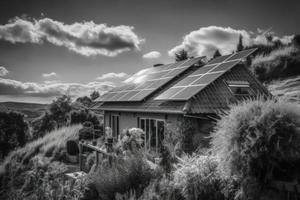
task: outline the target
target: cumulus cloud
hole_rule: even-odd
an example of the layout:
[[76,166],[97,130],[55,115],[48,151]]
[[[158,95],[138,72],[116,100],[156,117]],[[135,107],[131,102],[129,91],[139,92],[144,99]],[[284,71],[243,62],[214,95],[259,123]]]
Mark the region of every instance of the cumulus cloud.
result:
[[124,72],[118,73],[110,72],[112,73],[107,73],[100,76],[95,79],[101,80],[108,79],[119,79],[127,77],[128,75],[125,73]]
[[161,57],[161,53],[157,51],[152,51],[143,55],[143,58],[148,59],[155,59]]
[[[197,30],[191,32],[183,37],[182,43],[169,50],[168,53],[170,56],[174,56],[176,52],[177,52],[183,49],[187,50],[191,55],[212,57],[214,53],[217,49],[223,54],[229,54],[236,50],[240,35],[242,35],[243,39],[243,45],[246,46],[257,44],[271,45],[270,41],[268,41],[266,37],[261,33],[256,34],[252,32],[244,30],[238,30],[228,27],[207,26],[209,27],[203,27]],[[274,36],[272,41],[279,40],[284,43],[289,43],[294,36],[284,36],[282,37]]]
[[96,24],[92,21],[88,22],[76,22],[72,24],[67,24],[47,18],[36,20],[35,19],[31,21],[24,19],[17,18],[4,25],[0,25],[0,39],[15,43],[32,43],[41,44],[46,41],[55,45],[64,47],[79,54],[86,56],[98,55],[111,56],[115,56],[123,52],[133,50],[139,50],[139,47],[144,40],[138,37],[134,31],[134,27],[125,25],[113,26],[110,27],[105,24]]
[[6,76],[9,72],[5,67],[1,66],[0,67],[0,76]]
[[49,82],[45,83],[27,82],[23,82],[15,80],[9,79],[0,78],[0,87],[1,95],[12,95],[16,96],[37,97],[54,97],[66,94],[70,95],[72,97],[76,97],[85,95],[89,95],[93,91],[97,90],[102,94],[106,92],[115,86],[113,82],[90,82],[86,84],[76,83]]
[[44,73],[41,75],[45,78],[53,78],[57,77],[57,74],[54,72],[50,72],[52,73]]

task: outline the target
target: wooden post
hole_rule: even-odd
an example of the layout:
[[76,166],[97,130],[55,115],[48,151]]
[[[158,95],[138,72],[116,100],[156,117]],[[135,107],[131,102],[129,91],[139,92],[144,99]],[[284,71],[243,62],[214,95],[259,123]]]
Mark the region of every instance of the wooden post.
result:
[[83,147],[82,142],[79,142],[79,163],[80,171],[84,171],[82,169],[82,153]]
[[99,156],[98,151],[95,151],[96,158],[96,162],[95,169],[97,169],[99,162]]

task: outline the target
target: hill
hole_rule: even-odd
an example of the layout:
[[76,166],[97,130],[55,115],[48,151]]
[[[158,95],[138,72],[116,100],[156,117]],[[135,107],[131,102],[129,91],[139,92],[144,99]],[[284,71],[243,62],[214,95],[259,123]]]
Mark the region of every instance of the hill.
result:
[[289,100],[289,101],[298,103],[299,106],[300,104],[300,76],[298,76],[296,77],[288,78],[271,82],[268,86],[269,91],[275,96],[286,98]]
[[[76,125],[72,126],[66,127],[50,132],[41,138],[26,144],[25,146],[10,153],[0,165],[0,199],[39,199],[39,195],[46,195],[40,193],[41,185],[45,184],[49,184],[56,180],[56,182],[52,184],[59,184],[59,180],[61,180],[64,173],[76,170],[78,166],[71,165],[66,162],[66,152],[65,145],[67,140],[77,138],[81,125]],[[52,187],[52,185],[47,185],[47,187]],[[19,198],[15,198],[14,194]],[[47,180],[51,178],[52,181]],[[43,191],[44,194],[47,191]]]
[[30,103],[18,102],[0,102],[0,107],[4,108],[4,107],[11,111],[16,111],[24,114],[25,115],[25,119],[31,121],[31,120],[40,116],[44,113],[43,112],[47,110],[49,105],[47,104]]

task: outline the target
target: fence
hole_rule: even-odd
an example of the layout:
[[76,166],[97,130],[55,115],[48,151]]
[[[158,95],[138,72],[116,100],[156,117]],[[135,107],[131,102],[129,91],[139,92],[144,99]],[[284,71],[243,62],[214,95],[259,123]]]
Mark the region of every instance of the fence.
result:
[[106,151],[96,146],[86,143],[82,141],[80,142],[79,143],[79,166],[81,171],[83,171],[83,160],[84,156],[83,155],[83,151],[84,147],[90,149],[95,152],[96,156],[95,154],[96,159],[95,164],[94,170],[95,168],[96,170],[99,164],[99,155],[102,155],[103,158],[108,158],[111,166],[112,160],[115,156],[112,152],[112,143],[107,143],[106,147]]

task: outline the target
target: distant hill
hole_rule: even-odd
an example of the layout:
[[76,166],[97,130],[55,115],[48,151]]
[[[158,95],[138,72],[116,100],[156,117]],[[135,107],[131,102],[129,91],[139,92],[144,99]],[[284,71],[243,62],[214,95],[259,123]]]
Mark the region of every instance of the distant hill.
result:
[[24,114],[26,119],[30,121],[31,120],[40,116],[46,111],[49,105],[47,104],[30,103],[18,102],[0,102],[0,110],[7,111],[16,111]]
[[300,76],[296,76],[298,77],[293,77],[271,82],[268,86],[269,91],[275,96],[287,98],[289,100],[293,102],[297,102],[300,107]]

